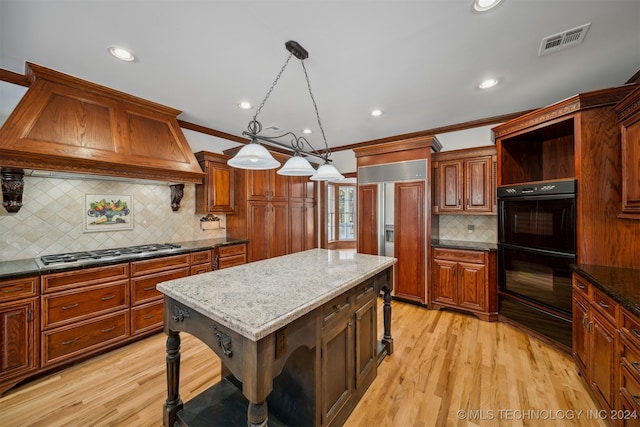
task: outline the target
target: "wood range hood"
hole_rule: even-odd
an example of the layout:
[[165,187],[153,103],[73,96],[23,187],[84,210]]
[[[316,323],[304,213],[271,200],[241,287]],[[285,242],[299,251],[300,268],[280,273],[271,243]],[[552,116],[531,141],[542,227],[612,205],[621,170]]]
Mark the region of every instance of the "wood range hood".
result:
[[16,177],[20,177],[23,169],[58,172],[159,181],[174,183],[201,183],[204,175],[177,121],[180,111],[27,62],[25,75],[31,83],[24,96],[0,129],[0,167],[2,171],[4,196],[17,189]]

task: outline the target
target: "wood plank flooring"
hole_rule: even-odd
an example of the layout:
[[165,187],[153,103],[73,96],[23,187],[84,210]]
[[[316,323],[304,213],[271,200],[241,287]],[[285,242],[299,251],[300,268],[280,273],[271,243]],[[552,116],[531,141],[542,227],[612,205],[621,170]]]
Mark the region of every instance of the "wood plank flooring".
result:
[[[577,375],[571,358],[536,339],[523,334],[507,324],[482,322],[474,317],[452,312],[430,310],[393,301],[392,331],[394,338],[394,354],[384,360],[378,369],[378,377],[347,421],[346,426],[417,426],[607,426],[605,422],[592,416],[598,408],[589,394],[583,380]],[[149,338],[91,359],[8,391],[0,400],[0,426],[66,426],[162,426],[162,406],[166,397],[164,333]],[[182,337],[181,396],[185,402],[217,382],[220,375],[220,364],[214,353],[198,340],[185,333]]]

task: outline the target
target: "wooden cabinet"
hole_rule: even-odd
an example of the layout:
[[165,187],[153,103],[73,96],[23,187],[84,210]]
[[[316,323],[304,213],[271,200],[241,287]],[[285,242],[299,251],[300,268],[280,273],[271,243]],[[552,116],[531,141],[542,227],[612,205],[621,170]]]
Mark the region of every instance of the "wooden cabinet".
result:
[[190,254],[190,275],[200,274],[212,271],[212,262],[213,258],[212,254],[212,250],[205,250],[196,252]]
[[496,184],[495,180],[496,154],[495,146],[485,147],[437,153],[433,155],[434,185],[434,202],[433,209],[434,213],[467,214],[496,214]]
[[269,170],[246,170],[246,187],[248,200],[259,201],[279,201],[284,202],[288,201],[289,177],[277,174],[277,169]]
[[39,314],[39,303],[40,281],[39,277],[28,277],[24,278],[0,281],[0,354],[0,395],[23,379],[36,371],[39,366],[38,342],[39,326],[38,322]]
[[377,361],[376,357],[377,339],[376,334],[377,320],[376,296],[373,277],[350,291],[325,304],[322,308],[321,364],[322,362],[321,389],[322,425],[343,425],[354,406],[360,399],[377,374]]
[[246,243],[240,243],[231,245],[217,247],[213,251],[213,261],[214,269],[222,269],[244,264],[247,262]]
[[463,310],[474,314],[483,320],[493,321],[497,319],[497,300],[496,253],[489,251],[480,251],[433,248],[431,304],[433,309],[450,308]]
[[633,315],[623,308],[620,308],[619,336],[620,340],[619,350],[620,354],[620,361],[618,377],[618,385],[619,389],[618,400],[618,408],[622,411],[623,419],[619,425],[624,426],[638,425],[640,417],[640,319]]
[[181,254],[131,262],[131,314],[132,322],[131,335],[138,335],[161,330],[163,324],[162,309],[162,302],[163,294],[156,289],[157,284],[164,281],[186,277],[190,275],[191,259],[191,254]]
[[621,210],[620,218],[640,219],[640,86],[632,92],[618,103],[614,108],[617,113],[621,128],[621,161],[622,165],[621,174],[622,191]]
[[41,367],[46,368],[56,366],[122,343],[130,336],[129,313],[130,301],[129,290],[129,263],[120,264],[47,274],[42,276],[41,305],[42,309],[41,324]]
[[194,154],[205,174],[204,183],[195,185],[196,214],[203,214],[216,213],[227,214],[235,213],[235,181],[234,174],[231,167],[227,165],[228,156],[220,154],[202,151]]
[[616,315],[618,305],[607,296],[591,285],[579,275],[573,274],[573,339],[574,357],[578,371],[584,378],[596,398],[605,410],[609,411],[616,407],[617,386],[616,381],[617,366],[619,361],[616,349]]

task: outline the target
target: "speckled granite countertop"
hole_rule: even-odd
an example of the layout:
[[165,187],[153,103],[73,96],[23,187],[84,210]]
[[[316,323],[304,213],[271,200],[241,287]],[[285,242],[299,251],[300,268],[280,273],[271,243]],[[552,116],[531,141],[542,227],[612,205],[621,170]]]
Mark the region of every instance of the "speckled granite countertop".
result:
[[157,289],[177,301],[252,340],[258,340],[299,318],[370,277],[391,266],[396,262],[395,258],[321,249],[313,249],[306,251],[161,283],[157,285]]
[[640,269],[622,268],[597,265],[578,264],[572,266],[573,270],[584,277],[595,286],[632,313],[640,318]]
[[0,280],[4,280],[63,271],[83,269],[105,265],[115,264],[129,261],[155,258],[194,252],[202,250],[212,249],[217,247],[243,243],[248,241],[243,239],[223,238],[214,238],[214,239],[180,242],[174,242],[182,247],[161,253],[137,254],[115,258],[98,260],[94,260],[80,264],[76,263],[67,263],[50,266],[40,267],[35,258],[0,262]]
[[431,243],[432,247],[436,247],[448,249],[478,250],[485,251],[498,251],[497,243],[483,242],[463,241],[440,239],[432,239]]

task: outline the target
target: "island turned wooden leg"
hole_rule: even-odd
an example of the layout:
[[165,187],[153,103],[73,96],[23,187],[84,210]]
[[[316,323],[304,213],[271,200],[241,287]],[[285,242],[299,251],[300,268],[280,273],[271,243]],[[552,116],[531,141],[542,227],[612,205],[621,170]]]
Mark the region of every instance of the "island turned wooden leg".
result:
[[383,336],[382,341],[386,349],[388,355],[391,355],[393,352],[393,339],[391,335],[391,290],[389,287],[385,286],[382,290],[383,290],[383,299],[384,303],[383,308],[384,332]]
[[163,423],[164,427],[171,427],[175,424],[177,412],[183,408],[183,403],[180,398],[179,393],[180,356],[180,339],[179,332],[169,330],[166,345],[166,362],[167,384],[168,396],[164,406]]

